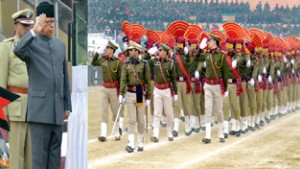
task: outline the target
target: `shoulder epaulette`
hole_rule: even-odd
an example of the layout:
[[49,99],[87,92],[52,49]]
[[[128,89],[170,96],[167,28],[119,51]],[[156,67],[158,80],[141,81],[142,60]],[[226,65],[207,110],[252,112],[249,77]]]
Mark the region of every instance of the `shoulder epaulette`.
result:
[[14,37],[9,37],[11,38],[4,39],[3,42],[8,42],[14,40]]

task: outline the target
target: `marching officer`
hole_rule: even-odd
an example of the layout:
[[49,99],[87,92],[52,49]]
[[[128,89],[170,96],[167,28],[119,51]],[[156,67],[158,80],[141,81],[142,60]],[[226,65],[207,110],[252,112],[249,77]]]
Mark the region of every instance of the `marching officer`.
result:
[[205,113],[206,133],[205,137],[201,141],[207,144],[211,142],[211,128],[212,116],[215,112],[218,122],[218,136],[220,142],[225,142],[223,131],[223,120],[224,122],[222,108],[223,100],[223,96],[227,89],[227,70],[228,65],[226,61],[226,57],[224,53],[222,53],[218,47],[220,41],[220,37],[211,34],[207,42],[209,50],[208,52],[203,53],[201,57],[201,61],[205,61],[207,66],[206,71],[205,78],[206,76],[206,82],[204,86],[205,94]]
[[[125,149],[129,153],[133,152],[135,147],[134,140],[135,140],[134,135],[136,128],[137,124],[138,138],[138,147],[137,151],[144,151],[144,124],[145,106],[144,89],[146,92],[146,106],[150,105],[150,99],[152,95],[151,84],[151,75],[149,66],[147,62],[139,59],[139,55],[140,55],[142,51],[142,46],[130,40],[128,49],[130,57],[123,67],[121,78],[121,85],[120,91],[119,102],[122,103],[126,100],[126,110],[128,111],[127,115],[128,123],[128,144]],[[127,92],[125,91],[127,86]],[[126,98],[124,97],[126,93]]]
[[13,14],[12,18],[14,21],[15,36],[5,40],[0,43],[0,70],[1,74],[0,79],[0,86],[13,92],[21,96],[18,100],[15,101],[6,108],[6,113],[10,122],[9,142],[10,148],[10,154],[9,158],[10,164],[10,168],[21,169],[28,169],[32,168],[31,151],[31,142],[29,126],[26,122],[27,99],[28,95],[28,76],[27,71],[26,64],[17,57],[15,55],[13,52],[14,47],[16,43],[25,33],[29,31],[34,23],[32,19],[33,11],[29,9],[24,9]]
[[250,114],[249,113],[250,117],[248,125],[250,130],[253,131],[255,131],[255,117],[257,112],[256,95],[257,91],[258,93],[258,84],[257,80],[258,70],[259,68],[257,63],[258,63],[257,57],[255,55],[254,47],[252,44],[248,44],[246,50],[246,57],[250,59],[251,62],[249,67],[247,70],[247,74],[248,86],[247,91]]
[[[98,53],[97,52],[92,61],[92,65],[95,66],[102,66],[103,87],[101,91],[101,104],[102,102],[101,109],[102,120],[101,127],[101,136],[97,137],[99,141],[104,142],[106,141],[107,133],[108,112],[110,107],[113,114],[113,120],[117,121],[116,117],[117,115],[118,109],[120,105],[118,101],[119,89],[119,85],[123,63],[122,62],[118,57],[114,56],[115,51],[118,49],[118,45],[112,41],[108,41],[108,43],[105,50],[105,54],[100,57]],[[119,141],[121,133],[117,127],[114,132],[116,141]],[[123,118],[123,115],[121,115],[121,118]]]
[[174,137],[178,137],[179,123],[179,119],[182,108],[185,118],[185,135],[188,136],[191,134],[190,119],[190,117],[189,119],[191,109],[190,104],[191,96],[190,98],[191,87],[190,76],[189,78],[188,70],[192,61],[191,56],[183,49],[188,49],[185,47],[186,43],[185,39],[182,37],[178,37],[176,43],[176,52],[173,57],[175,65],[177,78],[178,95],[174,95],[174,105],[173,103],[174,109],[174,128],[172,132]]
[[237,70],[241,80],[241,88],[244,90],[239,92],[241,92],[241,93],[239,97],[240,102],[241,122],[241,131],[244,135],[248,130],[248,120],[249,118],[248,105],[247,84],[247,71],[249,66],[250,68],[250,61],[245,55],[243,51],[244,47],[244,43],[242,39],[238,39],[237,38],[235,47],[237,64]]
[[154,142],[159,142],[158,135],[159,137],[159,125],[163,110],[165,111],[167,122],[167,133],[169,141],[173,141],[172,128],[173,130],[173,106],[172,108],[173,100],[173,94],[177,95],[177,89],[176,76],[175,67],[173,61],[167,58],[171,49],[165,44],[160,44],[160,48],[158,50],[159,54],[159,58],[149,60],[148,64],[152,67],[154,74],[154,112],[153,131],[153,135],[150,140]]
[[[231,131],[228,133],[231,135],[235,135],[239,137],[241,133],[241,128],[240,117],[241,113],[240,108],[240,102],[239,97],[241,92],[241,88],[240,79],[237,77],[238,73],[236,69],[237,67],[237,62],[234,45],[235,45],[235,40],[231,38],[229,38],[228,37],[226,46],[228,54],[228,59],[225,60],[228,64],[227,71],[226,70],[227,74],[228,82],[227,80],[228,86],[228,94],[229,102],[227,102],[229,105],[230,110],[231,108],[232,126]],[[225,114],[229,114],[228,112]],[[224,123],[227,124],[227,122]]]
[[[190,119],[191,125],[192,132],[199,133],[201,128],[200,124],[201,108],[200,103],[201,105],[200,97],[201,99],[201,85],[200,74],[198,70],[199,62],[192,62],[190,66],[188,71],[191,78],[191,83],[192,89],[191,93],[192,103],[192,107]],[[195,58],[197,53],[198,47],[198,41],[194,39],[190,39],[189,41],[190,45],[190,52],[191,58]]]

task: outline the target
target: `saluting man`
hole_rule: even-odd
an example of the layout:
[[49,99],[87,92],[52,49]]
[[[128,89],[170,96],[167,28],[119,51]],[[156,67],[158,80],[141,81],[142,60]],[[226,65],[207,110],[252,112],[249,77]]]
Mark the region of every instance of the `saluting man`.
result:
[[14,20],[14,24],[15,36],[5,40],[0,43],[0,70],[1,74],[0,79],[0,86],[13,92],[21,96],[20,98],[8,106],[6,110],[6,114],[10,122],[9,142],[10,148],[10,168],[21,169],[32,169],[31,154],[31,146],[29,125],[25,122],[26,118],[27,101],[28,93],[28,77],[27,70],[25,62],[21,60],[13,53],[13,49],[16,43],[23,35],[29,31],[34,23],[32,19],[33,11],[29,9],[24,9],[13,14],[12,19]]
[[153,131],[153,135],[150,140],[154,142],[159,142],[158,135],[159,137],[159,125],[163,110],[165,111],[167,122],[167,133],[169,141],[173,141],[172,128],[173,130],[173,106],[172,108],[173,102],[173,94],[177,95],[177,89],[176,76],[175,67],[173,61],[167,58],[171,49],[165,44],[160,44],[159,53],[159,58],[155,59],[149,60],[149,65],[153,68],[154,74],[154,114]]
[[222,109],[223,100],[223,96],[227,89],[227,69],[228,65],[226,61],[226,57],[224,53],[222,53],[218,47],[220,41],[220,37],[215,35],[211,34],[209,39],[207,43],[208,45],[209,51],[202,54],[201,60],[206,62],[207,67],[206,68],[206,75],[205,73],[206,81],[204,86],[205,94],[205,115],[206,131],[205,138],[202,139],[202,142],[207,144],[211,142],[211,128],[212,116],[215,112],[218,122],[218,136],[220,142],[225,142],[223,131],[223,123],[224,119]]
[[[102,117],[101,130],[101,136],[97,137],[99,141],[104,142],[106,141],[107,133],[107,128],[109,105],[113,114],[113,120],[119,121],[116,118],[118,110],[118,109],[120,105],[118,101],[119,89],[119,85],[123,63],[122,62],[118,57],[114,56],[114,52],[118,49],[118,45],[112,41],[108,41],[108,43],[106,47],[105,53],[101,58],[97,52],[92,61],[92,65],[95,66],[102,66],[103,88],[102,87],[101,102],[101,113]],[[120,135],[119,128],[115,128],[117,129],[114,132],[115,136],[115,140],[118,141],[120,140]],[[121,118],[123,118],[122,115]]]
[[28,95],[28,103],[26,120],[29,124],[31,137],[32,153],[32,169],[55,168],[60,168],[61,162],[61,145],[64,119],[67,119],[72,110],[71,99],[71,93],[70,93],[67,64],[65,52],[65,46],[63,42],[53,37],[55,21],[54,5],[44,1],[37,6],[37,21],[32,29],[23,36],[17,43],[13,52],[22,60],[26,62],[29,80]]

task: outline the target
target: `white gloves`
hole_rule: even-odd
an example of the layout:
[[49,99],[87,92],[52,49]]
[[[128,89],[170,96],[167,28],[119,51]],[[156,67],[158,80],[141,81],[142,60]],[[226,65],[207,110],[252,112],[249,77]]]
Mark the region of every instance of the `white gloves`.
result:
[[291,62],[294,66],[295,61],[293,58],[291,61]]
[[246,68],[250,68],[251,64],[251,62],[250,58],[247,62],[246,66],[248,67]]
[[272,77],[270,76],[268,76],[268,79],[269,83],[272,83]]
[[128,47],[127,43],[124,43],[123,45],[124,51],[126,51]]
[[263,74],[266,74],[267,72],[265,66],[263,69]]
[[203,38],[200,44],[200,49],[202,49],[206,48],[207,44],[207,38]]
[[283,57],[283,60],[285,64],[287,61],[286,57]]
[[150,55],[154,55],[157,51],[158,50],[156,46],[151,48],[148,50],[148,52]]
[[277,76],[280,76],[281,74],[280,70],[277,70]]
[[250,83],[251,86],[254,86],[255,82],[253,78],[251,78]]
[[119,96],[119,102],[122,103],[124,102],[125,98],[124,96],[120,95]]
[[196,79],[199,79],[200,75],[198,71],[195,71],[195,75],[194,73]]
[[258,81],[261,82],[262,82],[262,76],[260,75],[258,75]]
[[292,69],[292,73],[295,73],[294,69]]
[[203,66],[205,69],[207,65],[206,66],[206,61],[204,61]]
[[187,55],[189,51],[188,47],[186,47],[188,46],[184,47],[184,54]]
[[177,101],[178,99],[178,95],[174,95],[174,101]]
[[152,100],[146,100],[146,106],[149,106],[151,101]]
[[229,94],[227,90],[224,95],[224,97],[227,97]]
[[232,61],[232,67],[235,68],[237,67],[237,63],[236,59]]

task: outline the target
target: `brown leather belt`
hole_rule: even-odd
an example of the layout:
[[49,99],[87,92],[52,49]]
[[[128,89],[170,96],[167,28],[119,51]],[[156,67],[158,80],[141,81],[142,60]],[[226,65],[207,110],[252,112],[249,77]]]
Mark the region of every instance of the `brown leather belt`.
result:
[[116,84],[113,82],[109,82],[103,81],[103,86],[106,88],[116,88]]
[[155,83],[155,87],[161,90],[168,89],[169,87],[169,83],[162,83],[164,84]]
[[212,85],[216,85],[220,84],[220,80],[217,78],[211,79],[213,78],[206,78],[206,81],[204,81],[208,84]]
[[[127,86],[127,90],[128,92],[132,92],[135,93],[136,91],[136,86]],[[143,91],[145,88],[145,86],[143,86]]]
[[12,92],[17,93],[24,94],[28,94],[28,89],[26,88],[21,88],[12,86],[8,86],[7,89]]

